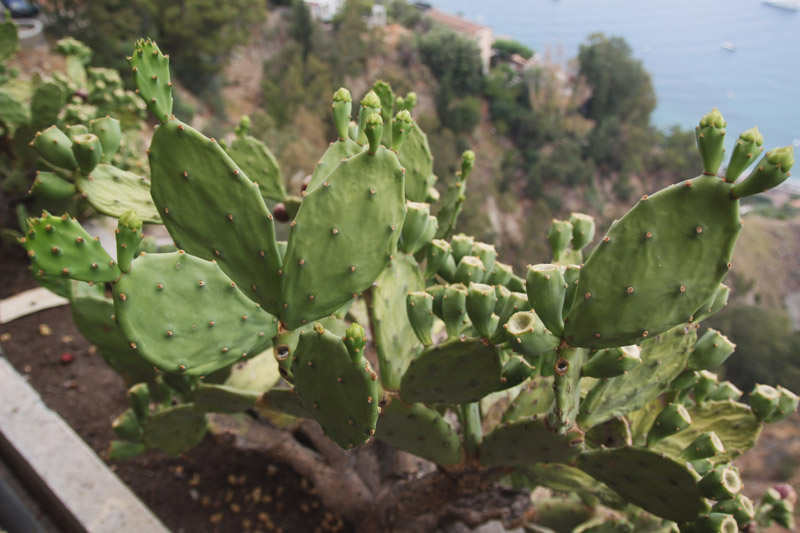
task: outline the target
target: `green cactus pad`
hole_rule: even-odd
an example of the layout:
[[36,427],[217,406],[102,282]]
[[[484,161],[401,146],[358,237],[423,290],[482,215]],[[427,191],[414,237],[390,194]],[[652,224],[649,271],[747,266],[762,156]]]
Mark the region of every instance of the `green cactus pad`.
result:
[[41,218],[31,219],[29,229],[22,243],[27,250],[35,271],[40,275],[65,278],[96,283],[113,281],[121,274],[117,265],[105,251],[99,241],[90,236],[75,219],[71,219],[66,215],[58,217],[45,212]]
[[201,383],[197,387],[192,398],[196,409],[204,412],[227,413],[233,413],[242,412],[254,407],[261,394],[260,392],[254,391],[243,390],[224,385],[206,384]]
[[585,435],[585,440],[588,447],[593,448],[615,448],[633,445],[633,440],[630,425],[624,417],[621,417],[612,419],[594,427],[587,431]]
[[528,381],[503,414],[502,421],[514,421],[520,419],[526,419],[547,413],[551,408],[555,401],[553,389],[553,379],[539,376]]
[[164,123],[171,117],[173,104],[172,91],[172,84],[170,80],[169,58],[162,53],[155,42],[149,39],[139,39],[135,44],[133,54],[128,59],[137,88],[137,92],[142,98],[150,110],[160,122]]
[[225,380],[223,384],[227,386],[242,390],[265,392],[271,389],[280,379],[277,362],[272,351],[271,347],[263,352],[253,357],[240,362],[232,366],[229,375]]
[[273,410],[299,418],[312,418],[311,413],[305,409],[301,400],[294,389],[272,389],[263,395],[257,407]]
[[511,354],[504,364],[501,376],[501,390],[512,388],[522,383],[526,380],[533,374],[538,372],[538,366],[532,365],[522,356]]
[[697,489],[695,473],[684,463],[645,448],[628,447],[624,448],[586,451],[578,457],[578,468],[612,488],[628,501],[659,517],[678,522],[688,522],[707,509],[707,505]]
[[142,428],[136,414],[132,408],[127,409],[112,421],[111,426],[115,434],[120,437],[129,441],[140,441],[142,437]]
[[11,93],[0,88],[0,122],[11,129],[19,125],[27,124],[30,120],[29,112],[27,107],[15,99]]
[[654,449],[664,452],[676,457],[696,439],[703,434],[711,431],[715,432],[723,444],[725,451],[711,458],[714,463],[727,463],[754,446],[761,432],[762,427],[749,408],[742,404],[730,401],[708,401],[696,406],[690,407],[687,410],[692,420],[691,426],[679,433],[664,439],[654,445]]
[[405,193],[408,200],[419,202],[426,202],[428,189],[432,183],[433,167],[433,158],[428,141],[427,135],[422,131],[418,124],[414,121],[408,136],[398,153],[398,158],[402,167],[406,170],[406,184]]
[[461,443],[456,432],[440,413],[435,410],[420,404],[405,405],[396,399],[381,408],[375,437],[397,448],[443,466],[458,464],[462,459]]
[[316,324],[313,331],[303,333],[300,337],[292,364],[295,381],[295,388],[307,412],[318,421],[329,438],[346,450],[367,442],[375,432],[378,410],[377,376],[364,358],[357,362],[353,361],[340,336],[325,330],[321,325]]
[[715,292],[713,296],[696,311],[693,316],[693,322],[698,323],[717,312],[727,305],[731,290],[728,286],[723,283],[721,283]]
[[243,135],[236,137],[226,150],[228,154],[252,181],[256,183],[263,198],[279,202],[283,201],[287,194],[280,169],[276,158],[263,142],[249,135]]
[[72,197],[78,192],[75,185],[53,173],[37,171],[34,181],[29,193],[40,197],[54,199],[67,199]]
[[405,300],[409,292],[420,291],[424,288],[424,280],[417,265],[412,256],[400,254],[381,274],[376,280],[372,290],[372,311],[374,319],[374,332],[382,386],[387,389],[398,389],[402,376],[410,362],[420,349],[419,343],[404,305],[397,305]]
[[337,140],[330,145],[315,167],[310,181],[306,189],[309,193],[326,180],[331,173],[338,166],[340,162],[357,154],[364,149],[361,145],[349,138]]
[[277,332],[277,319],[248,299],[216,265],[182,252],[163,254],[149,254],[136,260],[130,273],[123,276],[114,286],[114,299],[118,323],[125,336],[140,353],[160,369],[192,375],[204,375],[229,365],[248,354],[256,354],[263,350]]
[[495,347],[477,339],[455,339],[427,349],[411,362],[401,381],[400,393],[405,402],[438,403],[470,403],[480,400],[483,396],[500,389],[502,366],[499,354]]
[[115,440],[111,442],[107,457],[111,460],[124,461],[132,459],[147,451],[147,447],[141,443],[140,443]]
[[156,224],[160,224],[162,220],[150,195],[150,183],[143,177],[107,164],[99,164],[88,175],[76,174],[75,185],[79,191],[98,212],[117,218],[129,210],[134,210],[143,222]]
[[541,485],[558,492],[567,493],[578,493],[582,495],[589,495],[598,499],[610,507],[618,508],[624,506],[624,502],[617,493],[581,470],[577,468],[563,464],[553,464],[539,463],[522,467],[519,471],[535,485]]
[[331,313],[358,294],[370,287],[394,256],[405,212],[405,200],[403,196],[403,174],[395,154],[380,146],[374,155],[365,151],[340,163],[322,184],[308,193],[293,223],[283,266],[283,288],[284,298],[282,318],[290,329]]
[[63,90],[57,83],[51,82],[45,82],[38,86],[34,92],[30,104],[32,125],[37,128],[42,128],[58,122],[59,113],[66,100],[66,96]]
[[100,162],[109,163],[118,150],[120,145],[121,135],[121,128],[120,121],[109,116],[90,121],[90,129],[92,133],[98,137],[102,146],[103,156]]
[[[278,362],[280,375],[289,382],[293,382],[293,378],[291,374],[291,365],[301,333],[312,332],[315,324],[311,323],[296,329],[290,330],[278,336],[273,345],[274,358]],[[318,321],[326,330],[342,337],[344,336],[348,326],[346,322],[338,318],[332,317],[326,317]]]
[[101,285],[97,285],[93,288],[84,283],[73,282],[71,308],[73,321],[80,332],[90,343],[96,346],[99,352],[108,365],[123,377],[124,381],[129,385],[152,380],[155,375],[153,365],[142,357],[136,350],[132,349],[113,319],[114,313],[113,300],[104,296]]
[[[565,321],[564,337],[573,345],[598,348],[637,344],[650,335],[656,335],[688,320],[698,308],[712,297],[729,269],[733,249],[741,229],[737,202],[730,195],[731,185],[711,176],[702,176],[669,187],[640,201],[623,217],[614,224],[581,269],[575,301]],[[624,258],[625,268],[620,268],[620,258]]]
[[196,409],[193,404],[189,403],[166,408],[152,415],[146,422],[143,441],[148,448],[160,450],[172,456],[177,456],[200,443],[206,432],[207,422],[205,415]]
[[579,431],[569,431],[562,435],[551,432],[544,420],[520,420],[513,422],[506,422],[496,427],[492,432],[485,436],[481,445],[479,454],[481,463],[490,466],[522,466],[537,463],[567,463],[571,461],[582,451],[584,443],[583,433]]
[[280,260],[275,241],[274,222],[256,186],[216,142],[177,120],[171,120],[156,129],[150,148],[149,156],[152,184],[152,197],[170,234],[179,247],[196,256],[209,260],[215,259],[221,268],[241,289],[248,297],[258,302],[268,311],[277,315],[280,303]]
[[34,147],[41,157],[51,164],[57,167],[69,170],[75,170],[78,166],[77,162],[71,148],[72,142],[70,138],[62,131],[54,125],[40,132],[37,132],[32,142]]
[[684,369],[696,337],[695,328],[679,326],[667,332],[648,340],[642,344],[640,354],[642,362],[623,375],[613,378],[601,380],[591,389],[581,405],[578,423],[583,427],[591,427],[610,419],[644,407],[648,402],[668,389],[671,383]]

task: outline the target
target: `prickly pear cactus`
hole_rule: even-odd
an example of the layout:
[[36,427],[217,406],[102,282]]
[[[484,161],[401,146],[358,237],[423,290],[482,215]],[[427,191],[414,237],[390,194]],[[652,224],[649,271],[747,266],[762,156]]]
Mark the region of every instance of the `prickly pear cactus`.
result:
[[[754,445],[764,423],[778,422],[796,411],[800,398],[782,387],[757,386],[742,404],[743,392],[711,373],[736,347],[713,329],[697,339],[698,322],[724,306],[731,290],[723,283],[740,228],[739,199],[785,180],[793,163],[792,148],[770,149],[747,178],[736,180],[764,142],[757,129],[742,133],[724,179],[718,178],[725,121],[717,110],[703,118],[697,134],[704,174],[644,197],[594,245],[594,220],[580,212],[554,222],[548,234],[553,257],[529,268],[524,279],[502,262],[495,247],[454,231],[477,155],[466,150],[460,171],[440,202],[433,191],[428,145],[409,113],[417,96],[398,98],[380,81],[361,101],[357,125],[350,125],[353,98],[345,88],[335,93],[332,107],[337,134],[303,195],[291,200],[267,148],[246,136],[246,120],[229,150],[173,116],[168,61],[152,41],[139,41],[130,60],[140,94],[159,121],[148,153],[152,183],[125,175],[108,161],[120,141],[114,121],[43,130],[32,144],[55,171],[38,177],[35,189],[66,197],[80,191],[99,211],[118,216],[118,264],[73,219],[46,214],[30,221],[24,243],[39,279],[71,297],[76,320],[112,364],[132,381],[131,406],[112,425],[122,440],[112,443],[111,457],[131,457],[149,448],[177,455],[198,442],[206,430],[206,413],[250,410],[316,420],[333,442],[348,450],[377,439],[442,466],[451,475],[489,479],[502,471],[512,485],[576,493],[535,503],[539,519],[568,531],[731,531],[753,519],[790,524],[789,501],[769,493],[757,509],[741,498],[739,474],[727,463]],[[141,253],[142,222],[163,222],[180,251]],[[275,217],[288,222],[288,242],[276,242]],[[263,198],[285,202],[280,217],[271,214]],[[101,291],[103,282],[113,284],[113,302]]]

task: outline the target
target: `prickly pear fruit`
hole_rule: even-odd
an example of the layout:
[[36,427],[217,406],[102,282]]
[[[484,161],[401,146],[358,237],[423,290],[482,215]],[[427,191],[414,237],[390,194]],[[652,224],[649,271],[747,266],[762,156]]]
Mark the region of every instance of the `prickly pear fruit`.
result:
[[117,262],[121,271],[124,273],[130,272],[132,261],[142,239],[143,235],[141,231],[142,227],[142,221],[137,218],[135,211],[129,210],[118,219],[118,225],[115,231],[116,235]]
[[433,344],[431,336],[431,331],[435,318],[433,310],[434,297],[429,292],[423,291],[409,292],[406,301],[408,315],[410,323],[417,337],[424,346],[429,346]]
[[564,323],[562,313],[567,285],[561,267],[553,264],[539,264],[534,266],[529,265],[526,280],[526,290],[530,304],[547,328],[554,334],[560,336],[563,332]]
[[524,356],[529,363],[537,367],[540,363],[539,358],[544,354],[558,347],[560,343],[560,339],[548,331],[537,315],[531,311],[524,311],[513,314],[504,326],[506,331],[505,335],[511,348]]
[[450,243],[441,239],[433,239],[426,250],[426,261],[424,273],[425,279],[433,277],[441,268],[444,263],[452,254],[452,249]]
[[448,338],[453,339],[458,337],[466,314],[466,299],[468,292],[465,286],[460,283],[449,285],[444,291],[442,305],[442,318],[445,323]]
[[699,339],[689,360],[688,366],[689,370],[709,370],[720,365],[734,352],[735,344],[732,343],[723,335],[719,331],[709,328],[703,336]]
[[477,283],[470,283],[468,287],[468,291],[466,299],[466,310],[472,324],[478,332],[481,337],[487,338],[491,335],[490,326],[491,319],[497,299],[495,288],[488,285]]
[[102,157],[101,162],[105,163],[109,163],[118,150],[120,145],[121,133],[121,126],[119,120],[106,115],[106,117],[101,118],[90,121],[90,128],[91,132],[98,137],[102,146]]
[[726,452],[722,442],[714,431],[710,431],[702,434],[693,441],[679,454],[679,458],[690,461],[715,457],[720,454]]
[[704,476],[698,482],[698,489],[704,497],[714,500],[726,500],[732,498],[741,491],[742,485],[741,478],[737,469],[730,465],[725,465],[715,469]]
[[62,131],[54,125],[43,131],[37,133],[32,142],[32,145],[43,159],[52,165],[69,170],[74,170],[79,167],[72,149],[72,140]]
[[603,378],[609,378],[618,376],[624,374],[641,363],[639,346],[633,345],[622,347],[601,349],[590,355],[589,359],[582,367],[581,372],[584,377]]

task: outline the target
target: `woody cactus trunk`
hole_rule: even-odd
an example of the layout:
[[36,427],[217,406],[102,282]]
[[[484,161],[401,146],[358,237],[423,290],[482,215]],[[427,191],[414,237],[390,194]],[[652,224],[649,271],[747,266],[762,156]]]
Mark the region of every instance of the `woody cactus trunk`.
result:
[[[761,157],[763,139],[755,128],[739,137],[723,178],[716,176],[722,162],[725,121],[716,109],[702,119],[696,136],[704,164],[702,174],[642,198],[588,251],[596,233],[592,218],[578,213],[550,226],[551,263],[531,265],[523,276],[501,262],[493,246],[462,234],[452,235],[476,156],[469,150],[441,202],[435,190],[428,139],[410,116],[417,96],[396,97],[383,81],[364,97],[353,124],[351,93],[341,88],[333,97],[332,110],[338,136],[321,158],[301,198],[287,196],[274,156],[242,126],[229,148],[173,117],[168,58],[150,40],[139,40],[129,61],[141,96],[159,121],[149,151],[149,198],[129,197],[132,209],[119,216],[115,261],[71,218],[46,214],[31,221],[24,241],[37,276],[71,296],[77,326],[130,382],[130,407],[113,424],[121,440],[112,443],[111,458],[128,458],[150,448],[177,455],[200,441],[208,427],[231,435],[240,447],[257,447],[286,461],[314,481],[324,501],[361,530],[426,531],[455,518],[473,525],[497,517],[509,524],[537,524],[537,531],[732,531],[774,521],[790,525],[791,503],[773,494],[758,509],[740,493],[741,481],[730,461],[754,445],[764,423],[779,421],[796,410],[799,398],[784,388],[758,385],[744,404],[740,390],[711,373],[735,348],[719,331],[701,329],[701,321],[725,305],[730,290],[723,284],[740,230],[739,199],[776,186],[790,174],[792,147],[773,149]],[[102,130],[71,139],[51,127],[33,142],[48,164],[69,169],[84,183],[111,172],[102,155],[112,143]],[[178,250],[165,253],[142,243],[142,221],[165,224]],[[531,501],[530,490],[540,485],[571,497]],[[289,223],[288,242],[277,241],[274,212]],[[761,156],[753,171],[740,182],[738,176]],[[102,283],[112,283],[113,299],[104,296]]]

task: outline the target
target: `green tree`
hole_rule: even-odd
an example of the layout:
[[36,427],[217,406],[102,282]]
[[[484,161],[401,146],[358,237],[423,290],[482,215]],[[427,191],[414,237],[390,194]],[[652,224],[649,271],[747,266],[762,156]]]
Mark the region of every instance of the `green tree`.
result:
[[585,105],[585,115],[599,123],[614,115],[623,123],[636,121],[644,125],[649,124],[649,118],[656,102],[650,77],[643,67],[641,61],[632,57],[631,49],[623,39],[618,37],[609,38],[599,33],[589,36],[588,43],[581,45],[578,57],[580,75],[584,77],[592,89],[592,95]]
[[526,59],[530,59],[534,54],[533,50],[526,46],[514,40],[498,39],[492,45],[496,56],[502,60],[507,60],[511,59],[512,55],[517,54]]
[[440,85],[442,92],[447,92],[449,96],[464,96],[477,94],[481,89],[483,76],[479,49],[477,43],[468,37],[442,27],[437,27],[423,35],[419,40],[418,44],[421,60],[428,66]]
[[289,35],[293,39],[300,45],[303,60],[306,59],[313,48],[315,34],[317,33],[318,27],[313,20],[309,9],[304,0],[294,0],[292,7],[291,17],[289,23]]

